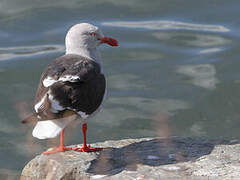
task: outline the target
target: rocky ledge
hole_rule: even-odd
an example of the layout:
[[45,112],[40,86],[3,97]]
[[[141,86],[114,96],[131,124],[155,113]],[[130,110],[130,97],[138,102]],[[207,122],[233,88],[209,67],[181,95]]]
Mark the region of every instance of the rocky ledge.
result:
[[238,140],[210,140],[199,138],[188,138],[172,137],[170,138],[153,138],[131,139],[116,141],[109,141],[93,144],[93,146],[105,148],[100,152],[89,153],[69,151],[50,155],[38,155],[25,166],[22,172],[21,180],[67,180],[94,179],[119,180],[117,179],[127,180],[134,179],[139,180],[143,179],[152,180],[174,180],[178,179],[185,180],[225,179],[240,179],[240,145]]

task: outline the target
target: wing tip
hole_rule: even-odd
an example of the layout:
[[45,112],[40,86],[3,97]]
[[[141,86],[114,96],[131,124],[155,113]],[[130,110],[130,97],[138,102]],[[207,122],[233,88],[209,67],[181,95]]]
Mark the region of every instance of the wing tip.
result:
[[24,124],[32,122],[37,121],[37,115],[36,114],[32,114],[20,122],[22,123],[23,124]]

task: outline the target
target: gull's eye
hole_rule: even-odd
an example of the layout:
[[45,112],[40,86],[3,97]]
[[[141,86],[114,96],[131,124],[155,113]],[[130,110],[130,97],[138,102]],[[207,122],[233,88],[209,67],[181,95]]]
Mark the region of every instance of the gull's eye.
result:
[[96,36],[96,33],[95,32],[91,32],[90,35],[94,37]]

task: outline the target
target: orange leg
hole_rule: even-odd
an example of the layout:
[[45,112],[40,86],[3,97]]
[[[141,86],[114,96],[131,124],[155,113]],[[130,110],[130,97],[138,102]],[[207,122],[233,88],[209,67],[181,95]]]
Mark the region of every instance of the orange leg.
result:
[[100,151],[104,148],[96,148],[92,147],[89,145],[87,145],[86,141],[86,137],[87,125],[85,122],[82,126],[82,128],[84,139],[82,140],[84,140],[82,148],[72,147],[65,147],[64,144],[64,130],[62,130],[60,138],[60,143],[59,147],[55,148],[54,149],[49,151],[43,152],[44,155],[47,155],[59,152],[64,152],[68,150],[72,150],[80,152],[93,152]]
[[71,150],[70,149],[64,146],[64,130],[62,130],[60,138],[60,143],[59,147],[55,148],[54,149],[49,151],[43,152],[44,155],[47,155],[59,152],[63,152],[67,150]]
[[82,148],[74,148],[76,147],[71,148],[72,150],[82,152],[93,152],[100,151],[104,148],[96,148],[92,147],[89,145],[87,145],[86,141],[86,137],[87,125],[85,122],[82,126],[83,137],[84,139]]

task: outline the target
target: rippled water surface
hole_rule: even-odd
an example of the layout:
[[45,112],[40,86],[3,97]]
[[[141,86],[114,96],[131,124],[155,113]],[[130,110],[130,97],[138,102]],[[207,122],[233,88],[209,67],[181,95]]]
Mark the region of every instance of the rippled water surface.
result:
[[[123,0],[119,1],[109,0],[98,1],[68,0],[50,0],[45,2],[25,0],[6,0],[0,2],[0,93],[1,97],[0,108],[0,173],[17,174],[31,158],[53,145],[58,143],[58,138],[54,140],[37,140],[31,136],[32,126],[25,126],[20,123],[20,119],[28,114],[32,109],[34,94],[42,71],[50,61],[64,53],[64,37],[70,26],[76,23],[85,22],[93,23],[101,27],[105,35],[115,37],[119,42],[120,46],[116,48],[104,46],[100,48],[104,62],[104,68],[108,84],[108,98],[105,103],[102,111],[89,121],[88,141],[92,142],[116,139],[156,136],[197,136],[233,138],[239,138],[240,116],[240,75],[239,28],[240,2],[236,0],[204,0],[200,1],[182,0],[165,1],[161,0],[148,1],[142,0]],[[70,127],[66,131],[66,144],[82,143],[80,124],[76,127]]]

